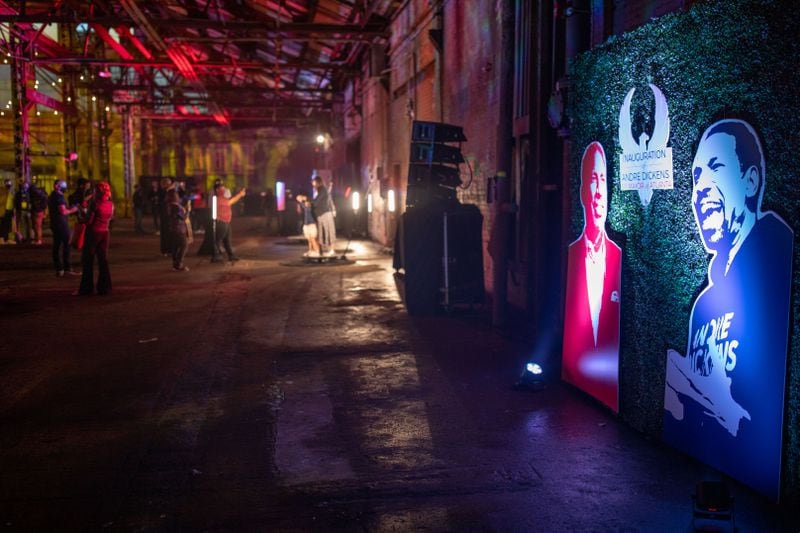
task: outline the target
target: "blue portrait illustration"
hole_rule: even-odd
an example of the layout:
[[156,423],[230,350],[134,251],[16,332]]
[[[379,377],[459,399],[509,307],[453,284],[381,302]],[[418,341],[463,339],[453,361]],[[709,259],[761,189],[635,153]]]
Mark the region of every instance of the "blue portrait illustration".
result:
[[712,124],[702,135],[692,165],[692,208],[702,244],[710,255],[707,284],[694,302],[691,312],[688,341],[685,355],[669,349],[666,366],[664,437],[667,442],[775,499],[779,497],[781,444],[791,281],[793,231],[776,213],[760,211],[766,183],[764,154],[758,135],[749,123],[735,119],[725,119]]

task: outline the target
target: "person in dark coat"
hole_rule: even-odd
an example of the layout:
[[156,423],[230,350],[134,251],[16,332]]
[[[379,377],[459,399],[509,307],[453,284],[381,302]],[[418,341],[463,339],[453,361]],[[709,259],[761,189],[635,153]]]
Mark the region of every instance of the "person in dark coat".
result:
[[160,183],[160,187],[158,190],[158,199],[160,228],[159,232],[160,238],[160,251],[163,256],[171,256],[173,251],[172,233],[167,196],[170,191],[175,191],[176,187],[172,179],[168,178],[163,178]]
[[109,236],[109,224],[114,214],[114,206],[111,200],[111,192],[110,185],[106,182],[99,182],[96,186],[95,196],[89,205],[86,236],[82,256],[82,266],[83,270],[80,287],[78,293],[82,295],[90,295],[94,292],[95,286],[93,272],[94,260],[96,255],[98,266],[98,277],[96,287],[98,295],[105,295],[111,292],[112,286],[108,262]]
[[153,221],[154,233],[159,235],[160,227],[160,218],[159,195],[159,182],[155,179],[151,181],[151,187],[146,195],[148,211],[152,217]]
[[14,190],[12,180],[6,179],[3,187],[0,191],[0,244],[10,244],[9,235],[12,230],[13,225],[14,197]]
[[64,193],[67,189],[67,185],[64,180],[57,181],[53,191],[48,198],[48,208],[50,219],[50,225],[53,236],[53,240],[52,255],[57,277],[63,277],[65,273],[76,274],[71,268],[70,255],[70,234],[68,216],[78,211],[78,207],[67,207],[67,202]]
[[173,247],[172,255],[174,271],[187,271],[190,269],[183,264],[184,258],[188,247],[189,231],[187,224],[187,219],[188,215],[187,210],[182,203],[178,193],[173,189],[167,195],[168,216],[170,223],[171,236]]
[[335,244],[336,238],[334,214],[334,207],[328,189],[320,176],[314,176],[312,182],[315,192],[312,202],[314,217],[317,221],[318,229],[318,240],[320,247],[320,253],[330,257],[335,256]]
[[263,209],[265,216],[265,225],[267,234],[272,234],[273,228],[273,220],[275,219],[276,205],[276,198],[271,187],[267,189],[263,196]]
[[13,202],[16,227],[16,240],[18,244],[25,243],[31,241],[33,225],[31,211],[31,200],[28,182],[22,182],[15,193]]
[[92,195],[91,190],[91,182],[85,178],[81,177],[77,179],[76,190],[68,196],[68,204],[70,208],[77,207],[77,216],[73,228],[71,239],[72,246],[77,250],[81,250],[83,246],[85,236],[87,207]]
[[42,245],[43,229],[43,222],[47,210],[48,200],[48,195],[44,190],[31,183],[29,191],[31,204],[31,215],[34,237],[33,244]]
[[142,224],[145,208],[146,208],[147,200],[141,188],[140,184],[135,184],[134,187],[133,197],[134,219],[134,231],[139,234],[143,234],[146,233],[143,228]]

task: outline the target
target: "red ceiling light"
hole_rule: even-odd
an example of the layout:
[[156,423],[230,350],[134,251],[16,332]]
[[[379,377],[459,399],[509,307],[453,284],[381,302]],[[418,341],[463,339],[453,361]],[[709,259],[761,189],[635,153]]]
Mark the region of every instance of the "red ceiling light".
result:
[[230,124],[230,122],[226,114],[225,114],[221,112],[217,112],[212,115],[214,120],[219,124],[224,126]]

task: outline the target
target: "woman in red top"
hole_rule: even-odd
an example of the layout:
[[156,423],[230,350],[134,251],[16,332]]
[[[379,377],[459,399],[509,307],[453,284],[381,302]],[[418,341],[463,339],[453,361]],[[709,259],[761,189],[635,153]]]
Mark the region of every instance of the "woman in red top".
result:
[[97,256],[99,274],[96,286],[98,294],[105,295],[109,293],[112,287],[107,257],[109,244],[109,223],[113,216],[114,208],[111,198],[110,185],[106,182],[100,182],[96,184],[94,200],[90,203],[84,247],[82,253],[82,266],[83,270],[80,287],[78,292],[82,295],[91,295],[94,290],[93,268],[95,255]]

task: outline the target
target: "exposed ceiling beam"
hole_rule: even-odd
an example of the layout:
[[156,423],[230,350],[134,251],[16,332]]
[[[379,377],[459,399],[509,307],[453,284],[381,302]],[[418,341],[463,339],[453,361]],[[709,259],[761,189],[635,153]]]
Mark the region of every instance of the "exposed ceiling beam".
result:
[[[29,61],[31,64],[72,65],[82,65],[165,68],[175,68],[175,64],[168,60],[123,60],[76,56],[64,57],[37,57]],[[190,63],[195,69],[204,70],[225,70],[234,69],[271,71],[275,65],[275,62],[239,62],[235,63],[221,62],[206,62]],[[306,61],[289,61],[277,63],[280,68],[298,68],[312,70],[321,69],[352,70],[343,63],[329,63]]]
[[[239,86],[225,85],[214,85],[206,84],[205,89],[210,92],[221,93],[233,93],[237,94],[248,93],[268,93],[279,92],[283,94],[290,93],[308,93],[326,95],[334,95],[332,88],[302,88],[289,86],[278,88],[272,88],[264,86],[254,85]],[[116,83],[110,86],[111,90],[130,91],[143,91],[148,90],[153,86],[145,84],[132,84]],[[106,84],[99,84],[106,88],[110,87]]]
[[[239,20],[225,21],[191,18],[168,18],[148,21],[155,27],[184,28],[204,29],[209,28],[229,32],[244,32],[271,35],[279,34],[286,38],[295,35],[357,35],[388,38],[389,33],[383,24],[333,24],[298,22],[276,24],[274,20],[244,21]],[[41,14],[30,15],[0,14],[0,23],[80,24],[84,23],[112,27],[122,24],[138,23],[133,18],[125,19],[118,17],[70,16]]]
[[[239,102],[227,107],[231,109],[263,109],[268,106],[271,112],[272,106],[276,106],[280,109],[311,108],[322,108],[329,107],[330,103],[318,101],[286,100],[266,99],[260,102],[255,101],[245,102]],[[114,102],[115,105],[126,106],[195,106],[205,106],[209,100],[195,98],[191,99],[183,98],[175,98],[173,99],[163,99],[132,101]]]
[[[250,114],[242,116],[230,116],[228,117],[231,122],[259,122],[270,125],[286,125],[291,126],[309,124],[317,124],[318,118],[313,115],[308,117],[304,116],[290,117],[281,117],[273,118],[272,115],[261,115]],[[211,115],[185,115],[177,113],[164,114],[156,113],[144,113],[138,116],[143,119],[155,120],[186,121],[215,121],[215,117]]]
[[[274,35],[266,35],[235,36],[227,37],[201,37],[188,35],[174,36],[166,37],[167,41],[173,42],[208,43],[244,43],[248,42],[261,43],[270,43],[274,41]],[[350,42],[371,41],[376,37],[371,35],[324,36],[324,38],[314,35],[305,35],[297,34],[290,37],[280,36],[286,41],[300,42],[309,41],[340,42],[346,43]]]
[[[46,24],[58,23],[86,37],[86,44],[102,39],[106,46],[66,50],[48,46],[41,39],[34,44],[38,54],[26,57],[27,63],[56,72],[76,70],[95,72],[111,67],[112,77],[96,77],[79,85],[111,96],[116,105],[133,108],[153,120],[195,121],[199,128],[207,120],[247,127],[282,124],[292,127],[330,117],[330,108],[345,99],[343,93],[332,90],[341,80],[359,73],[360,53],[372,43],[385,43],[389,36],[389,4],[397,0],[303,0],[295,6],[292,0],[277,0],[256,4],[239,0],[172,0],[157,3],[150,0],[31,0],[20,2],[0,0],[0,24],[11,21],[27,43],[36,40],[34,23]],[[84,23],[100,28],[97,32],[84,34]],[[111,27],[117,30],[120,39],[107,34]],[[141,75],[133,78],[133,69]]]

